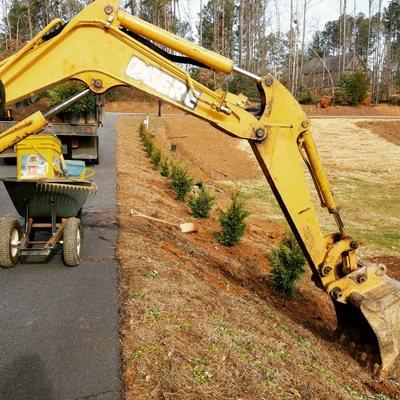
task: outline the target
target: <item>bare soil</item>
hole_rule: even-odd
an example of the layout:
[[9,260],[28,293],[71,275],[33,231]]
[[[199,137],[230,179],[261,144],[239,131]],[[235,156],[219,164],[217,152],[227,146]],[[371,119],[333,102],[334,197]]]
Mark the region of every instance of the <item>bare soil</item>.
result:
[[206,178],[215,181],[239,181],[257,179],[262,179],[263,175],[254,156],[238,149],[238,144],[242,143],[250,149],[247,142],[241,142],[211,127],[207,122],[197,119],[190,115],[165,115],[160,119],[156,119],[155,124],[154,135],[157,141],[165,151],[169,151],[172,143],[177,146],[177,156],[192,167],[197,167],[196,175],[202,178]]
[[311,116],[400,116],[400,107],[386,104],[378,104],[380,105],[368,106],[355,106],[357,107],[349,106],[331,106],[325,109],[320,108],[314,105],[304,105],[302,106],[306,113]]
[[[146,94],[133,89],[125,88],[118,88],[116,91],[117,97],[116,101],[107,103],[106,107],[106,111],[113,112],[141,113],[158,114],[158,100]],[[313,105],[304,105],[302,106],[306,113],[311,116],[400,116],[400,107],[386,104],[380,104],[373,106],[359,106],[355,107],[347,106],[332,106],[326,109],[322,109]],[[163,102],[162,107],[162,114],[184,114],[183,112]]]
[[[114,89],[115,97],[115,101],[108,101],[105,107],[105,111],[109,112],[130,113],[140,113],[154,115],[158,115],[159,109],[159,103],[157,99],[147,94],[131,88],[123,87]],[[172,114],[183,113],[178,109],[166,103],[162,103],[161,108],[162,114]]]
[[[349,352],[334,340],[333,330],[335,326],[332,306],[326,295],[311,285],[309,273],[304,279],[295,300],[286,300],[271,289],[267,255],[283,234],[283,227],[260,213],[260,202],[249,201],[248,206],[252,212],[245,237],[237,247],[230,249],[222,248],[213,237],[213,232],[219,229],[215,221],[217,209],[211,219],[204,221],[194,220],[187,205],[176,201],[168,181],[154,171],[145,155],[136,130],[141,118],[125,117],[118,123],[117,132],[119,235],[117,252],[120,264],[121,312],[121,337],[123,349],[125,393],[127,399],[301,399],[373,399],[378,392],[394,399],[398,398],[400,384],[399,365],[394,369],[390,378],[383,385],[377,382],[350,357]],[[169,152],[171,144],[178,144],[178,151],[169,156],[187,161],[193,174],[209,184],[218,198],[217,210],[228,202],[227,183],[250,176],[258,180],[260,176],[247,152],[239,151],[230,138],[217,139],[214,132],[201,123],[197,125],[185,116],[152,121],[155,139],[164,152]],[[185,235],[176,229],[129,215],[132,210],[175,222],[194,222],[199,230],[195,234]],[[244,167],[233,167],[239,162]]]
[[399,146],[400,146],[400,121],[364,121],[362,122],[358,122],[357,125],[362,128],[368,129],[386,140]]

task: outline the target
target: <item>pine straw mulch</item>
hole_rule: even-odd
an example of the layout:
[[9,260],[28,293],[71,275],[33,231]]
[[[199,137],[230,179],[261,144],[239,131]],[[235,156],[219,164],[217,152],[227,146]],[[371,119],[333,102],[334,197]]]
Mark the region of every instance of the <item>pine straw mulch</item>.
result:
[[[246,236],[238,246],[232,249],[223,248],[214,239],[212,233],[218,229],[213,217],[206,221],[193,221],[187,205],[176,201],[167,181],[151,168],[150,162],[146,157],[137,133],[139,118],[124,117],[117,126],[119,233],[117,253],[120,265],[121,333],[125,391],[126,399],[211,399],[338,399],[368,398],[360,395],[376,393],[393,394],[396,389],[391,383],[382,386],[372,380],[333,338],[333,309],[325,294],[316,289],[309,281],[309,274],[301,285],[298,296],[293,300],[285,300],[270,288],[269,268],[267,254],[280,237],[282,229],[253,215],[249,220]],[[131,210],[177,222],[190,221],[197,225],[198,233],[186,235],[175,229],[129,215]],[[217,195],[223,203],[227,201],[227,194],[218,189]]]

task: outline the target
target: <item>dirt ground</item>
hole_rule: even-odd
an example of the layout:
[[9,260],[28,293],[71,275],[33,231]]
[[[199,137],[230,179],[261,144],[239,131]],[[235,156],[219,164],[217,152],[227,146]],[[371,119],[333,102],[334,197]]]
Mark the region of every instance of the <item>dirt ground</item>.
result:
[[[398,206],[400,195],[400,147],[393,144],[370,130],[356,126],[359,121],[345,120],[314,120],[313,125],[313,131],[315,140],[331,181],[335,195],[342,210],[342,215],[349,232],[361,241],[360,254],[365,257],[388,256],[400,257],[400,214]],[[326,212],[321,212],[320,217],[324,227],[329,228],[328,219],[330,219]],[[393,122],[385,121],[388,126]]]
[[[351,358],[347,350],[334,340],[333,329],[335,325],[332,307],[326,295],[309,282],[309,274],[303,279],[296,300],[286,300],[271,289],[267,254],[279,240],[284,230],[276,206],[260,186],[265,184],[245,145],[240,145],[234,140],[215,131],[206,124],[194,122],[193,117],[183,115],[151,120],[155,140],[163,151],[170,153],[172,143],[177,145],[177,151],[170,156],[188,163],[191,173],[209,185],[219,200],[212,219],[204,221],[194,220],[187,205],[176,201],[168,181],[153,170],[144,152],[136,130],[142,117],[124,117],[117,126],[118,196],[120,230],[117,252],[120,264],[121,310],[124,380],[127,399],[259,399],[378,399],[378,393],[393,399],[400,398],[400,376],[398,364],[384,385],[377,382]],[[215,219],[218,208],[224,208],[228,200],[228,192],[237,180],[243,185],[251,212],[245,237],[237,247],[230,249],[222,248],[213,237],[213,232],[218,229]],[[380,175],[389,178],[396,163],[386,165],[381,159],[381,152],[393,151],[392,146],[378,136],[362,141],[365,131],[352,125],[365,149],[354,164],[348,154],[340,152],[341,179],[350,179],[351,164],[356,165],[356,178],[378,183]],[[198,229],[197,233],[186,235],[175,229],[129,215],[131,210],[175,222],[194,222]],[[342,140],[346,140],[346,125],[339,128],[335,122],[335,135],[319,150],[326,155],[333,154],[332,143],[339,147]],[[315,126],[316,136],[327,138],[323,120]],[[371,161],[370,142],[379,149]],[[337,166],[332,158],[328,158],[328,170]],[[368,168],[357,164],[363,159],[368,161]],[[398,268],[395,258],[391,257],[392,268]],[[346,190],[350,193],[354,188],[349,184]]]
[[[110,112],[137,113],[142,113],[152,115],[158,115],[159,109],[159,103],[157,99],[145,93],[129,88],[122,87],[114,89],[115,97],[115,101],[108,101],[105,107],[105,111]],[[165,103],[161,103],[161,114],[179,114],[183,113],[180,110]]]
[[[113,112],[141,113],[158,114],[158,101],[152,97],[146,94],[133,89],[123,88],[117,88],[118,95],[116,101],[107,103],[106,107],[106,111]],[[353,107],[347,106],[332,106],[327,109],[323,109],[319,108],[314,105],[304,105],[302,106],[306,113],[311,116],[396,116],[400,116],[400,107],[382,104],[370,107],[362,106]],[[162,114],[184,114],[183,112],[163,102],[162,107]]]
[[[303,105],[302,107],[308,115],[313,116],[388,116],[400,116],[400,107],[385,105],[379,105],[371,107],[361,106],[357,107],[341,106],[332,106],[327,109],[322,109],[312,105]],[[114,112],[141,113],[158,114],[158,101],[149,96],[138,95],[136,91],[132,96],[133,101],[128,101],[124,99],[119,99],[113,102],[108,103],[105,111]],[[183,112],[163,102],[161,111],[163,115],[168,114],[183,114]]]
[[313,105],[304,105],[302,106],[306,113],[311,116],[400,116],[400,107],[396,106],[392,106],[387,104],[380,104],[373,106],[359,106],[355,107],[351,106],[332,106],[326,109],[322,109]]
[[358,127],[369,129],[369,130],[387,140],[399,146],[400,146],[400,121],[365,121],[357,123]]

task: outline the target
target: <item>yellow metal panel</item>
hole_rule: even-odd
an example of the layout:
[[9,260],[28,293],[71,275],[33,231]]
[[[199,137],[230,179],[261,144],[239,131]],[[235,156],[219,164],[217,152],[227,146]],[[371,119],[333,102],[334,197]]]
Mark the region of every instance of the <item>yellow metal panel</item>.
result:
[[22,121],[0,134],[0,152],[4,151],[30,135],[37,133],[43,129],[47,124],[47,122],[41,112],[36,112],[36,113],[28,117]]
[[304,172],[304,164],[298,146],[298,137],[304,131],[303,124],[309,126],[309,120],[297,102],[282,84],[275,79],[271,85],[267,87],[263,78],[263,84],[267,98],[273,105],[270,109],[270,113],[264,115],[259,123],[267,127],[266,139],[260,143],[252,142],[252,148],[276,196],[285,215],[306,253],[311,268],[316,272],[319,265],[323,262],[326,252],[326,240],[320,230],[314,205],[311,199]]

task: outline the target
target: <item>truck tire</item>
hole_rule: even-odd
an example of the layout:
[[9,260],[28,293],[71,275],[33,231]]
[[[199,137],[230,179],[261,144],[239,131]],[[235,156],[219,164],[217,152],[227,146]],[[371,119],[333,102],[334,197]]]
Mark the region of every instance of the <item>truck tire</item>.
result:
[[100,158],[98,154],[97,158],[92,160],[91,163],[93,165],[99,165],[100,163]]
[[22,235],[20,225],[18,221],[12,218],[0,218],[0,266],[4,268],[9,268],[15,266],[18,262],[20,258],[18,248],[20,240]]
[[73,217],[72,218],[68,218],[64,228],[63,239],[63,260],[66,265],[72,267],[78,266],[80,263],[83,251],[83,232],[81,222],[79,218]]

